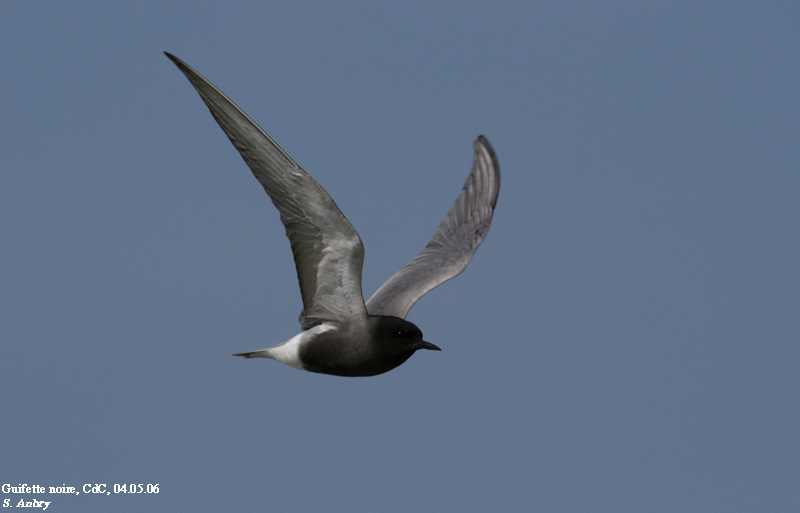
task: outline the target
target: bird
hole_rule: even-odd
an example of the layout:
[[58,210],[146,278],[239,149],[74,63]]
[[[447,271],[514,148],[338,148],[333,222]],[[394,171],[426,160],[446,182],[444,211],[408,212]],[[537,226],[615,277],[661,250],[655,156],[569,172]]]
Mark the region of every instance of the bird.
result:
[[500,176],[498,160],[488,139],[482,135],[473,142],[474,156],[472,168],[461,192],[425,248],[387,281],[365,303],[361,285],[364,248],[360,237],[327,192],[307,173],[262,129],[221,91],[186,63],[168,52],[164,52],[190,82],[276,207],[291,245],[303,306],[299,319],[302,331],[284,342],[261,350],[233,354],[245,358],[268,358],[308,372],[348,377],[375,376],[389,371],[404,363],[418,350],[442,350],[437,346],[424,340],[421,330],[405,318],[410,309],[424,294],[463,271],[489,231],[498,197]]

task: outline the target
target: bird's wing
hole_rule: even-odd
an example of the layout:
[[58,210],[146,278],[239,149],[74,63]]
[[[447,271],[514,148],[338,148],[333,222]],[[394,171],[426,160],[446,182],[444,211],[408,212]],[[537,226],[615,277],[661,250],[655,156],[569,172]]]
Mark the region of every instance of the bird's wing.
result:
[[472,170],[464,185],[463,189],[430,241],[422,251],[378,289],[366,304],[370,315],[389,315],[404,318],[413,305],[425,294],[437,286],[461,273],[465,269],[473,255],[488,233],[498,195],[500,180],[499,166],[493,148],[483,135],[474,142],[474,161]]
[[278,209],[291,245],[303,301],[302,328],[307,329],[326,321],[366,321],[367,316],[362,293],[361,283],[364,249],[358,234],[325,190],[284,152],[272,138],[210,82],[177,57],[165,52],[189,80]]

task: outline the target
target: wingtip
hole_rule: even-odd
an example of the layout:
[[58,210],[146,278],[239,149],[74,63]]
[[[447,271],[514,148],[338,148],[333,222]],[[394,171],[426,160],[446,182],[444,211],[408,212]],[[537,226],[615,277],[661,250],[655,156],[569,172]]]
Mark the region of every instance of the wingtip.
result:
[[475,157],[475,162],[488,160],[488,169],[485,171],[493,175],[492,181],[494,184],[491,190],[489,202],[493,210],[495,208],[499,192],[500,182],[500,168],[497,156],[493,147],[487,138],[482,134],[476,138],[474,143]]
[[188,65],[183,61],[179,58],[172,54],[166,51],[163,51],[164,55],[172,61],[179,69],[183,70],[184,68],[188,68]]
[[490,150],[493,154],[493,149],[491,144],[485,135],[481,134],[476,138],[475,143],[476,146],[479,145],[483,146]]
[[474,143],[475,150],[484,149],[488,154],[491,160],[492,165],[495,169],[499,177],[499,163],[495,152],[493,147],[489,141],[485,136],[481,134],[476,139]]
[[188,64],[181,59],[170,53],[166,51],[164,51],[165,56],[168,58],[185,74],[189,72],[196,74],[198,73],[192,69]]

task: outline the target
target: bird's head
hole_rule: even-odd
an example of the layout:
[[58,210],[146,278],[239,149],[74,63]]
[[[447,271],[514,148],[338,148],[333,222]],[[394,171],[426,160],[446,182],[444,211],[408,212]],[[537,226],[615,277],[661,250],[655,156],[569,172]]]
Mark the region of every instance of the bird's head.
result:
[[400,318],[391,316],[380,316],[376,318],[376,338],[383,347],[388,348],[390,347],[399,352],[408,352],[410,354],[419,349],[437,350],[441,350],[438,346],[423,340],[423,335],[421,331],[417,326],[410,322]]

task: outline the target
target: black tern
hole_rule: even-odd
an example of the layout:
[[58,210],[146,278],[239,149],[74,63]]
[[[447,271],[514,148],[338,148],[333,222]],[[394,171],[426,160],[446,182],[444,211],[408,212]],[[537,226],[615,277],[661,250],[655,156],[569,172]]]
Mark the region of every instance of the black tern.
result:
[[419,328],[405,319],[410,309],[424,294],[463,271],[489,231],[498,195],[500,179],[498,162],[492,146],[483,135],[474,142],[474,164],[460,194],[426,247],[378,289],[368,301],[364,302],[361,283],[364,248],[358,234],[325,190],[292,159],[277,143],[215,86],[180,59],[165,52],[189,80],[277,208],[291,246],[304,307],[299,318],[302,332],[279,345],[233,356],[270,358],[302,370],[340,376],[374,376],[396,368],[419,349],[440,350],[436,345],[425,341]]

